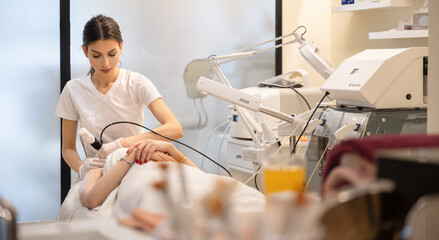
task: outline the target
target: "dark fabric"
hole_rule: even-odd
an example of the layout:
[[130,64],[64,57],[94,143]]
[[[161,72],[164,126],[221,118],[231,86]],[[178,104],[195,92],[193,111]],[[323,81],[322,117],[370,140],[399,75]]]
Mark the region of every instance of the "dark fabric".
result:
[[339,165],[341,156],[346,153],[355,153],[361,155],[368,161],[373,162],[375,161],[374,157],[376,150],[401,148],[416,147],[439,147],[439,135],[416,134],[394,135],[391,134],[387,135],[382,135],[376,135],[362,139],[353,139],[347,140],[332,149],[328,155],[324,168],[322,181],[324,182],[330,171],[334,168]]

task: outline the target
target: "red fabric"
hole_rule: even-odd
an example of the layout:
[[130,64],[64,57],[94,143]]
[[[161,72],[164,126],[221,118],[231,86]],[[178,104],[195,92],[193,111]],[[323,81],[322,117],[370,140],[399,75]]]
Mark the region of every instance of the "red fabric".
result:
[[330,171],[334,168],[339,165],[341,156],[345,153],[356,153],[364,157],[371,162],[375,162],[374,155],[376,150],[401,148],[416,147],[439,147],[439,135],[415,134],[395,135],[391,134],[387,135],[376,135],[362,139],[353,139],[347,140],[332,149],[328,155],[324,168],[322,181],[324,182]]

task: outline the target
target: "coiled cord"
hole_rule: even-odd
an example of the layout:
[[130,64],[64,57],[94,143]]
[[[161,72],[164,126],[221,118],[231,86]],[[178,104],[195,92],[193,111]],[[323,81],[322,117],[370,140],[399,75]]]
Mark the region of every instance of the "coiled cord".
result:
[[156,132],[153,130],[147,127],[137,123],[128,121],[118,121],[109,124],[103,128],[100,135],[100,140],[102,144],[103,142],[103,141],[102,137],[105,130],[109,127],[113,125],[125,123],[126,124],[130,124],[138,126],[150,131],[157,135],[161,137],[180,144],[196,152],[209,160],[220,167],[231,177],[232,177],[232,175],[226,168],[215,161],[211,159],[211,158],[192,147],[186,144],[174,139],[168,137]]

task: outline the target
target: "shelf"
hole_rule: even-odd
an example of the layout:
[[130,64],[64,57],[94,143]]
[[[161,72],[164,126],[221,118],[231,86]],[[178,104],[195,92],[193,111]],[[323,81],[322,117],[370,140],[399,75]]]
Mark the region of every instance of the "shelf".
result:
[[411,7],[413,4],[413,0],[373,0],[369,1],[364,1],[353,4],[351,4],[336,6],[332,7],[332,12],[341,12],[358,11],[362,10],[379,9],[387,8],[406,7]]
[[392,31],[374,32],[370,32],[369,35],[369,39],[393,39],[414,38],[427,38],[428,36],[428,29],[424,29],[426,30],[410,30],[398,31],[394,30]]

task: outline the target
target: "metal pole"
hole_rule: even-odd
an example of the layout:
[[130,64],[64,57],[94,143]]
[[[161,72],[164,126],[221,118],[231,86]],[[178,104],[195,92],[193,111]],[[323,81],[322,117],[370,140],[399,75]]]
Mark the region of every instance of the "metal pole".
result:
[[[60,84],[60,91],[62,91],[67,82],[71,77],[70,54],[70,0],[60,0]],[[66,163],[61,154],[60,161],[61,191],[61,204],[67,195],[71,185],[70,167]],[[61,144],[60,149],[62,146],[62,118],[61,121]]]

